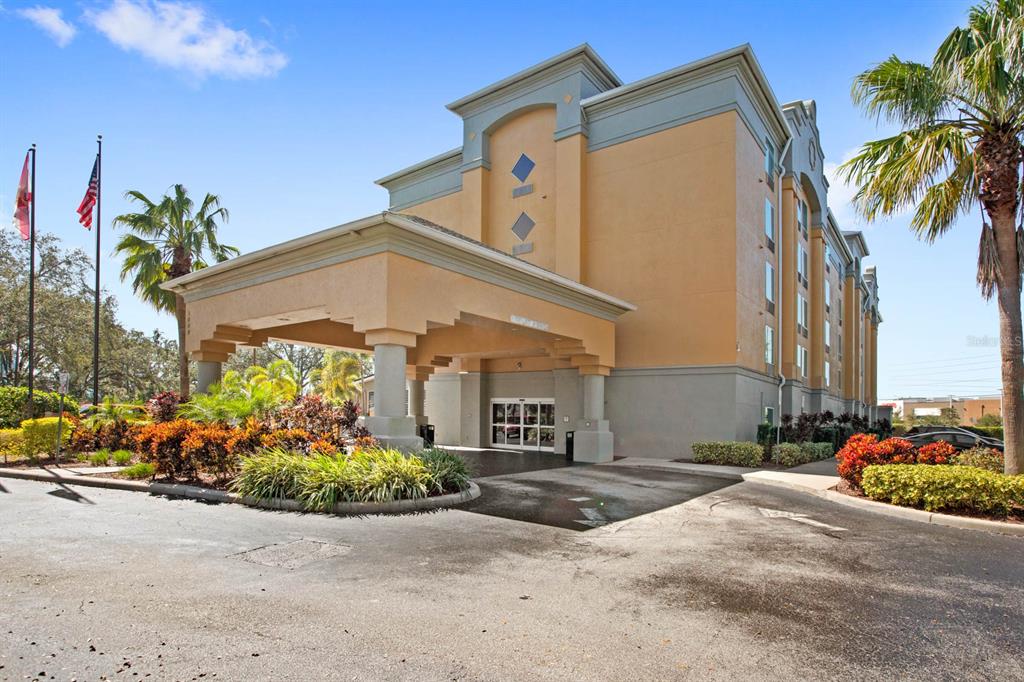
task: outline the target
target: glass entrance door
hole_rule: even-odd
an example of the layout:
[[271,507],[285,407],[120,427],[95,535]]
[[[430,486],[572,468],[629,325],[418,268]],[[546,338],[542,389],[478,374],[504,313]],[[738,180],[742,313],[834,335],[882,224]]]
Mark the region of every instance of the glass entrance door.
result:
[[554,401],[550,399],[503,398],[491,400],[491,443],[493,447],[516,449],[550,451],[554,451]]

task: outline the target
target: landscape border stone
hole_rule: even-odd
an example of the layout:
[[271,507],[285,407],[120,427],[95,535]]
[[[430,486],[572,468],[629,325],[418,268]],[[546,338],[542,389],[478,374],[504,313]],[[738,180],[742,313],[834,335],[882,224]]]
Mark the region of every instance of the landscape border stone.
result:
[[[221,503],[241,504],[264,509],[299,512],[310,512],[297,501],[288,499],[260,500],[217,489],[170,483],[134,481],[90,476],[80,474],[66,475],[58,469],[32,470],[0,468],[0,477],[119,490],[124,490]],[[405,499],[379,503],[369,502],[343,502],[336,504],[331,513],[339,515],[360,515],[419,512],[451,507],[478,498],[481,493],[479,486],[471,480],[468,489],[462,492],[416,499]]]

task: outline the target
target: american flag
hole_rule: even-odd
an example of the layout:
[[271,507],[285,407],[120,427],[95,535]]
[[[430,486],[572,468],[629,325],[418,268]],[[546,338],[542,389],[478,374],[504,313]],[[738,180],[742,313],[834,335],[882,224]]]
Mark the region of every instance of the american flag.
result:
[[98,188],[98,166],[99,158],[94,163],[87,190],[84,197],[76,212],[80,215],[79,222],[87,229],[91,229],[93,217],[93,210],[97,202]]

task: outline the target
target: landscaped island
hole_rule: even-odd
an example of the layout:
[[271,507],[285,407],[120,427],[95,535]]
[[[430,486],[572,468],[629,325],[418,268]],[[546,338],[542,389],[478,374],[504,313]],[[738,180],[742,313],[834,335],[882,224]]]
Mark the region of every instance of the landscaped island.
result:
[[[161,480],[235,492],[245,500],[258,503],[291,500],[311,511],[330,511],[345,503],[387,503],[456,494],[470,489],[470,473],[463,459],[449,451],[434,447],[415,453],[404,453],[381,446],[359,422],[359,408],[349,400],[337,405],[314,394],[281,401],[259,389],[232,393],[219,386],[211,395],[194,395],[191,401],[182,402],[174,392],[159,393],[142,406],[122,405],[107,401],[84,420],[68,413],[62,422],[63,440],[70,458],[96,466],[126,467],[101,474],[118,478]],[[8,457],[33,463],[52,456],[57,439],[58,418],[45,417],[24,421],[19,428],[4,430],[3,446]]]

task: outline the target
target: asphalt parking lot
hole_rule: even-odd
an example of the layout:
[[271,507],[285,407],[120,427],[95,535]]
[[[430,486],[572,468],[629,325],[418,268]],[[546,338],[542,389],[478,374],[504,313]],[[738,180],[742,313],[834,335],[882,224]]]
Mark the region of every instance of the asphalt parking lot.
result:
[[[1019,538],[920,524],[843,507],[808,495],[751,483],[728,485],[678,504],[583,531],[458,510],[403,516],[345,517],[265,511],[234,505],[213,505],[123,491],[77,488],[69,492],[52,484],[1,479],[0,492],[0,679],[521,680],[734,680],[1024,679],[1024,542]],[[576,466],[517,475],[576,475]],[[623,475],[622,489],[636,485],[633,473]]]

